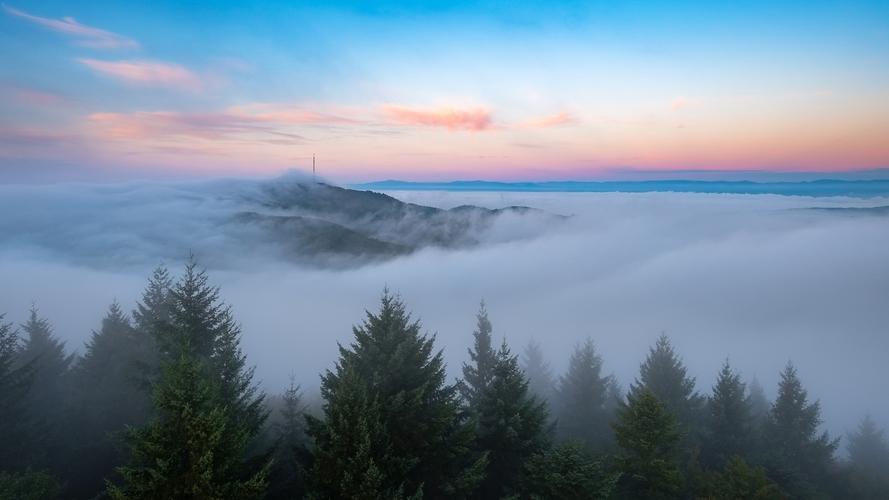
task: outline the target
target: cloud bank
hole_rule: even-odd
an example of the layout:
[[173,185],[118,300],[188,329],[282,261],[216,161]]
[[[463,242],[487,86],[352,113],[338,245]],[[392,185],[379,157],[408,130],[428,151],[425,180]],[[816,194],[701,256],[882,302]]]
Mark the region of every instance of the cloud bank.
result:
[[[726,356],[748,379],[756,376],[773,396],[779,370],[792,358],[812,398],[822,399],[825,419],[834,433],[844,433],[867,411],[883,423],[889,422],[889,403],[883,381],[889,377],[886,355],[889,350],[889,275],[887,218],[870,212],[808,210],[811,206],[841,208],[886,205],[889,199],[812,198],[766,195],[567,193],[497,193],[393,192],[402,200],[447,208],[469,203],[493,207],[525,205],[575,216],[562,226],[542,231],[537,222],[517,217],[502,220],[489,230],[487,244],[473,250],[426,250],[386,262],[342,270],[300,268],[258,251],[248,252],[212,224],[214,214],[238,202],[217,196],[219,186],[239,180],[189,185],[127,185],[85,189],[66,187],[1,187],[0,307],[10,320],[22,321],[33,299],[72,348],[81,346],[113,298],[129,307],[136,301],[152,265],[164,260],[175,270],[189,248],[196,250],[244,327],[244,348],[267,389],[279,391],[292,372],[311,393],[320,371],[334,363],[337,342],[349,342],[352,325],[360,321],[365,308],[374,308],[383,285],[399,292],[428,331],[436,332],[452,373],[456,375],[470,341],[477,301],[486,299],[497,338],[504,336],[518,350],[532,337],[542,342],[555,370],[563,370],[572,345],[588,336],[595,340],[609,370],[626,386],[632,381],[649,346],[662,331],[671,336],[703,393],[707,391]],[[65,240],[66,251],[48,251],[40,241]],[[78,253],[95,256],[91,261],[70,257]]]

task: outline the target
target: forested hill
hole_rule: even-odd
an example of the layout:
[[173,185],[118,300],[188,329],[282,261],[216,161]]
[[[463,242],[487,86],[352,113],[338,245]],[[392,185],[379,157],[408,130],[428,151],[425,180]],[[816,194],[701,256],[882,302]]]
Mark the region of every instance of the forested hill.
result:
[[[304,266],[338,268],[359,266],[432,247],[447,249],[465,248],[484,244],[500,218],[523,218],[523,227],[548,228],[562,217],[525,207],[486,208],[467,206],[445,209],[406,203],[385,194],[338,187],[293,173],[272,179],[256,180],[234,179],[179,183],[137,182],[103,185],[25,186],[0,186],[0,245],[5,249],[99,267],[146,267],[160,261],[179,261],[190,253],[198,254],[210,265],[223,268],[249,255],[252,266],[260,258],[267,262],[283,261]],[[498,238],[518,238],[499,232]]]

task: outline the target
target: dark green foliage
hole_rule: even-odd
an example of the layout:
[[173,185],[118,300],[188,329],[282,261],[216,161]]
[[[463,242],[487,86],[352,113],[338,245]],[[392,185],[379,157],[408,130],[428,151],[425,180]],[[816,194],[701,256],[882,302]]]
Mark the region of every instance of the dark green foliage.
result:
[[517,356],[512,355],[505,341],[497,353],[492,378],[486,391],[480,395],[477,408],[477,448],[488,456],[488,464],[485,470],[485,478],[476,492],[476,498],[496,498],[516,493],[523,480],[526,463],[531,456],[544,450],[548,443],[547,414],[545,404],[529,393],[527,381],[518,365]]
[[[363,325],[353,328],[354,342],[348,347],[340,347],[340,358],[334,371],[328,371],[322,378],[325,421],[310,419],[310,433],[315,440],[316,452],[314,460],[314,495],[325,498],[339,497],[358,483],[367,490],[369,497],[383,493],[389,495],[399,491],[408,496],[420,493],[429,498],[466,496],[478,483],[485,461],[471,455],[472,429],[460,421],[457,388],[445,384],[446,375],[441,353],[434,351],[434,338],[421,334],[419,322],[411,320],[401,300],[384,291],[379,314],[368,313]],[[351,498],[366,498],[361,494],[355,490]]]
[[4,315],[0,314],[0,470],[12,470],[21,468],[31,452],[28,448],[34,431],[26,403],[25,398],[31,384],[32,372],[29,365],[17,366],[16,357],[19,347],[19,340],[17,332],[10,323],[3,323]]
[[579,443],[565,443],[533,456],[528,462],[526,469],[525,496],[534,500],[559,499],[564,500],[602,499],[612,497],[621,474],[607,471],[601,463],[592,459]]
[[571,356],[567,372],[560,380],[558,398],[560,412],[558,414],[560,434],[565,438],[579,441],[591,452],[604,452],[613,446],[613,434],[610,424],[613,416],[610,398],[609,387],[612,383],[612,377],[602,375],[602,358],[596,353],[594,343],[590,338],[583,343],[577,346]]
[[[169,291],[170,321],[149,322],[159,350],[160,373],[153,385],[154,419],[145,427],[132,432],[130,438],[132,463],[120,470],[124,480],[121,487],[111,487],[115,497],[172,497],[184,495],[212,498],[253,498],[263,495],[266,483],[267,466],[249,467],[245,463],[247,446],[259,432],[266,415],[262,403],[263,396],[252,383],[252,369],[248,369],[239,347],[240,331],[228,307],[220,301],[218,289],[208,285],[208,277],[192,259],[188,264],[182,277]],[[152,281],[163,282],[156,274]]]
[[28,470],[21,473],[0,472],[0,500],[53,500],[60,497],[61,489],[58,480],[47,472],[37,472]]
[[640,375],[635,384],[631,385],[630,394],[634,394],[644,389],[649,391],[675,416],[684,433],[697,426],[703,413],[704,398],[695,391],[695,380],[687,375],[687,370],[679,357],[675,352],[668,337],[662,334],[658,339],[654,347],[650,348],[649,355],[640,367]]
[[740,457],[735,456],[727,460],[723,469],[715,473],[708,474],[700,493],[700,497],[717,500],[780,500],[786,497],[775,484],[768,477],[763,467],[751,466]]
[[872,419],[868,415],[862,421],[854,432],[849,434],[847,447],[849,458],[849,471],[855,497],[865,499],[882,499],[889,498],[889,445],[882,429],[879,429]]
[[488,318],[484,301],[481,301],[477,316],[477,327],[473,334],[474,346],[468,350],[470,362],[463,365],[463,379],[458,387],[466,404],[471,411],[475,409],[479,400],[487,389],[492,380],[496,358],[495,351],[492,346],[492,325]]
[[711,396],[707,403],[707,412],[705,422],[705,441],[703,453],[706,465],[713,469],[719,469],[726,465],[729,459],[735,456],[749,457],[752,451],[753,421],[751,404],[746,394],[745,385],[741,380],[740,375],[733,371],[726,360],[719,374]]
[[536,340],[531,340],[527,345],[524,351],[522,367],[529,384],[529,391],[541,400],[551,404],[554,397],[555,387],[555,380],[551,368],[544,358],[540,344]]
[[785,491],[795,496],[809,497],[822,495],[834,467],[834,452],[838,445],[838,440],[832,440],[826,432],[817,433],[821,422],[819,401],[809,403],[807,393],[803,387],[794,366],[789,362],[782,374],[778,389],[778,396],[773,404],[766,422],[765,437],[769,448],[767,463],[770,474]]
[[302,402],[299,386],[291,379],[290,385],[281,398],[279,421],[274,424],[275,441],[274,448],[274,461],[270,474],[270,488],[265,497],[270,498],[300,498],[305,494],[306,484],[307,467],[309,460],[309,452],[307,448],[307,438],[305,426],[305,406]]
[[111,477],[115,468],[125,461],[120,441],[121,435],[127,426],[141,425],[148,421],[151,405],[150,396],[144,389],[143,374],[144,353],[137,333],[116,302],[110,306],[99,331],[94,331],[84,354],[72,371],[74,400],[71,409],[71,418],[76,423],[80,435],[71,452],[81,458],[69,466],[66,494],[81,497],[89,497],[102,490],[107,477]]
[[123,485],[109,487],[110,496],[117,499],[166,498],[245,499],[262,497],[266,486],[265,471],[261,471],[245,479],[241,479],[241,462],[244,450],[251,436],[245,427],[232,425],[225,407],[218,402],[217,391],[202,361],[183,345],[177,359],[166,361],[158,384],[155,389],[154,402],[158,417],[149,425],[134,431],[132,437],[132,464],[120,469]]
[[680,436],[674,417],[651,391],[643,388],[628,394],[626,404],[619,409],[614,428],[619,451],[617,459],[618,469],[621,474],[619,490],[623,498],[644,498],[648,499],[675,498],[680,490],[682,484],[682,480],[676,461]]
[[42,467],[47,467],[54,471],[61,470],[64,466],[65,426],[67,419],[66,410],[69,403],[69,386],[67,376],[74,357],[65,353],[64,343],[58,340],[53,334],[51,325],[46,319],[39,317],[36,307],[31,308],[28,321],[21,325],[23,340],[17,354],[16,368],[26,367],[30,374],[30,388],[22,399],[26,410],[33,420],[35,431],[32,435],[34,439],[26,445],[30,454],[39,455],[34,457],[34,462]]

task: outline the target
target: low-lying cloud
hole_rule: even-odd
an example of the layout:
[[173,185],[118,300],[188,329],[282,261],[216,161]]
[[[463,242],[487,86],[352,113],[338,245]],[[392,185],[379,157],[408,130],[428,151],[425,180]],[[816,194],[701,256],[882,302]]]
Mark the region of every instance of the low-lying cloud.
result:
[[[662,331],[669,334],[705,393],[726,356],[749,378],[756,376],[773,396],[780,369],[792,359],[812,397],[822,399],[825,420],[833,432],[843,433],[866,413],[889,424],[889,403],[883,381],[889,378],[889,275],[887,218],[881,215],[805,210],[810,207],[860,207],[886,205],[889,200],[771,196],[691,194],[393,192],[402,200],[447,208],[467,203],[495,207],[525,205],[574,216],[557,227],[539,228],[540,222],[512,215],[491,227],[485,244],[468,250],[427,249],[391,260],[342,270],[299,267],[257,250],[247,251],[212,222],[241,203],[218,193],[251,188],[246,180],[210,183],[156,185],[0,187],[0,310],[20,322],[34,300],[72,349],[81,347],[113,298],[130,308],[138,297],[152,266],[166,261],[175,271],[190,248],[200,256],[244,327],[244,348],[267,389],[278,392],[292,372],[309,392],[317,386],[317,374],[334,363],[337,342],[349,342],[352,325],[360,321],[365,308],[374,308],[384,285],[400,293],[427,330],[435,333],[455,376],[470,344],[478,300],[485,298],[497,338],[504,335],[516,351],[532,338],[541,341],[556,371],[564,369],[570,349],[586,336],[595,339],[606,365],[625,386],[632,381],[649,346]],[[51,241],[66,242],[52,249]]]

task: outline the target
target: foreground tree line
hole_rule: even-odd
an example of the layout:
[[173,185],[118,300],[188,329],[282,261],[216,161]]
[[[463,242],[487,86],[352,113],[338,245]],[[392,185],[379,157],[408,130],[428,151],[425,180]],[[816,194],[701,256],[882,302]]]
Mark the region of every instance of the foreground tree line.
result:
[[626,392],[605,371],[592,339],[577,346],[563,375],[554,377],[537,343],[528,344],[521,359],[504,340],[498,347],[483,303],[478,313],[474,341],[458,383],[448,384],[442,353],[397,297],[384,290],[378,311],[367,313],[349,345],[340,346],[336,365],[321,376],[321,408],[309,412],[295,384],[278,397],[266,397],[253,382],[253,372],[240,348],[240,327],[203,270],[191,261],[177,280],[161,267],[155,271],[130,317],[114,302],[80,358],[68,353],[35,308],[20,329],[0,319],[0,498],[301,498],[326,499],[512,498],[521,499],[663,498],[761,499],[796,498],[889,498],[889,443],[869,417],[847,439],[847,459],[836,457],[840,441],[820,431],[820,403],[810,400],[792,363],[784,368],[775,401],[769,402],[755,380],[747,385],[726,361],[709,395],[701,394],[666,336],[660,336],[641,365],[638,377]]

